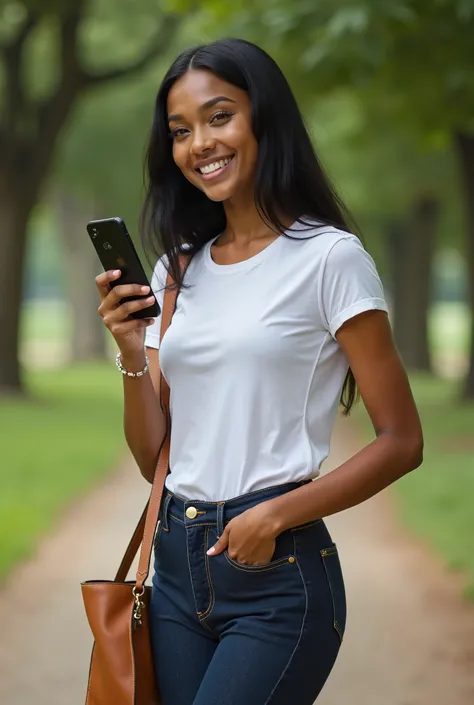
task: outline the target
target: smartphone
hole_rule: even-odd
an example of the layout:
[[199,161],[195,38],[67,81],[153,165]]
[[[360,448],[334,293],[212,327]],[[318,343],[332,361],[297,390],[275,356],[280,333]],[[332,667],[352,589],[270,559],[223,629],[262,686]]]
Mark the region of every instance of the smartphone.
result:
[[[150,287],[150,292],[145,295],[139,295],[123,298],[120,303],[143,298],[154,295],[129,233],[123,220],[118,217],[92,221],[87,224],[86,228],[103,267],[104,271],[120,269],[122,273],[119,278],[109,284],[113,287],[124,284],[137,284]],[[155,302],[148,307],[131,314],[132,318],[154,318],[160,314],[160,308],[155,296]]]

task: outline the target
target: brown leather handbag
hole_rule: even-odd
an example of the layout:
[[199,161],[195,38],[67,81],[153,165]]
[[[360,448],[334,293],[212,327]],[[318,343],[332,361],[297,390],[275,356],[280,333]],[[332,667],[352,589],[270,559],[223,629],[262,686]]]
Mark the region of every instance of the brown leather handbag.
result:
[[[87,616],[94,638],[86,700],[86,705],[160,705],[161,701],[155,677],[152,659],[148,615],[152,587],[144,585],[148,575],[152,547],[165,480],[169,467],[170,439],[169,387],[162,375],[160,385],[161,405],[167,421],[167,429],[160,453],[149,500],[144,510],[128,546],[114,581],[95,580],[82,583],[81,588]],[[175,308],[178,291],[177,287],[169,288],[173,283],[169,275],[164,297],[160,338],[162,339],[170,323]],[[141,543],[141,549],[138,568],[135,581],[127,581],[127,576]],[[181,268],[186,267],[187,258],[181,257]]]

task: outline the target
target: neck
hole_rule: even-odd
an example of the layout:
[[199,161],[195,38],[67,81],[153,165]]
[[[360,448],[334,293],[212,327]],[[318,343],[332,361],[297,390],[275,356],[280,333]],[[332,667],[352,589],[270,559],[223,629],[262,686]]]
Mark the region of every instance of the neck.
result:
[[[238,199],[236,198],[225,202],[224,207],[226,218],[226,229],[219,239],[221,244],[233,243],[239,247],[244,247],[254,240],[271,236],[277,237],[277,235],[264,221],[258,212],[255,203],[253,193],[251,197]],[[294,222],[287,218],[283,218],[283,223],[288,227]]]

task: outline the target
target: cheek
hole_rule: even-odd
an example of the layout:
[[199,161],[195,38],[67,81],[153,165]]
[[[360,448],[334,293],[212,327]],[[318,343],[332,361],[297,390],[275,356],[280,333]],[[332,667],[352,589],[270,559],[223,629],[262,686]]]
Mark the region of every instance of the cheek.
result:
[[238,155],[238,171],[236,175],[238,174],[246,179],[251,178],[255,171],[258,154],[258,147],[255,138],[247,135],[243,138],[242,134],[240,134],[238,139],[231,139],[229,134],[229,139],[225,139],[226,146],[236,151]]
[[258,146],[255,140],[251,138],[245,145],[244,149],[242,150],[243,162],[243,167],[248,174],[253,174],[256,168],[257,161],[258,155]]
[[236,130],[236,133],[232,142],[236,149],[240,154],[243,165],[247,168],[255,166],[257,160],[258,150],[258,145],[254,135],[248,128],[247,125],[245,130]]

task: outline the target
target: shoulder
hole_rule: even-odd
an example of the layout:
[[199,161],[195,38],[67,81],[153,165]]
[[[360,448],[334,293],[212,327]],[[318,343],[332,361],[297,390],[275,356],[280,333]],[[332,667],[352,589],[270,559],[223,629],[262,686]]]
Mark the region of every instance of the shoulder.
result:
[[352,270],[356,270],[361,267],[363,268],[368,265],[375,267],[374,260],[366,249],[361,241],[356,235],[340,231],[334,234],[328,240],[324,253],[324,267],[332,269]]
[[304,217],[292,225],[285,233],[289,238],[300,241],[310,243],[315,247],[322,248],[345,238],[358,240],[357,236],[352,233],[336,227],[308,217]]
[[339,262],[342,266],[354,257],[360,257],[368,254],[359,238],[353,233],[306,218],[305,224],[297,223],[285,233],[288,240],[297,241],[303,257],[310,257],[314,262],[324,266],[329,257],[332,262]]

